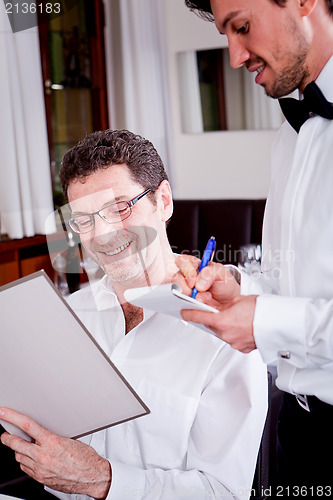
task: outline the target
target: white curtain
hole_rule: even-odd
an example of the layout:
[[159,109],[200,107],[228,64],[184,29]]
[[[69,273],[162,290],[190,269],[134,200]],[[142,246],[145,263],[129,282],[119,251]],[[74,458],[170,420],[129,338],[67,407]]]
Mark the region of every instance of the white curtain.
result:
[[270,98],[265,94],[264,89],[254,82],[254,74],[252,74],[243,68],[243,78],[244,100],[245,122],[245,129],[251,129],[255,130],[266,129],[277,129],[283,123],[284,119],[278,100]]
[[1,153],[0,174],[0,204],[1,232],[8,234],[10,238],[20,238],[37,234],[45,234],[45,221],[47,217],[53,210],[52,194],[44,101],[43,94],[38,34],[37,27],[13,34],[4,7],[4,3],[0,1],[0,65],[1,69],[0,84],[0,149]]
[[179,76],[180,96],[180,103],[182,123],[182,130],[186,133],[200,133],[204,132],[202,109],[197,59],[195,51],[185,51],[187,52],[182,52],[177,55],[177,67]]
[[228,129],[233,130],[244,129],[251,130],[276,129],[280,127],[284,120],[278,101],[267,96],[266,95],[263,88],[254,82],[255,74],[249,73],[245,67],[240,68],[236,70],[230,67],[229,51],[225,49],[223,64],[225,87],[225,93],[227,105],[227,121]]
[[[265,95],[264,89],[255,83],[253,74],[251,74],[243,67],[236,70],[230,67],[229,51],[225,47],[223,55],[223,77],[226,106],[227,130],[251,130],[278,129],[284,120],[278,101],[270,98]],[[203,126],[202,109],[199,85],[198,69],[195,51],[186,51],[178,54],[178,67],[180,94],[180,105],[182,117],[182,130],[186,133],[200,133],[204,131]]]
[[[171,126],[166,45],[163,4],[163,0],[123,0],[110,2],[106,0],[105,4],[108,28],[106,35],[109,70],[108,93],[114,97],[109,99],[110,111],[110,124],[112,128],[126,128],[145,137],[152,142],[161,156],[171,181],[172,181],[172,171]],[[118,33],[118,45],[114,33]],[[113,47],[117,44],[118,55]]]

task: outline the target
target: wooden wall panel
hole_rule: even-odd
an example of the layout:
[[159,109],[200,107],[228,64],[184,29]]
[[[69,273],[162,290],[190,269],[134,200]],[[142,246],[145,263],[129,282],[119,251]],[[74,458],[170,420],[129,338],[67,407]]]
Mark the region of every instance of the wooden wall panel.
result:
[[18,251],[10,251],[6,252],[2,252],[0,255],[0,286],[6,284],[19,278],[20,278],[20,269],[18,255]]

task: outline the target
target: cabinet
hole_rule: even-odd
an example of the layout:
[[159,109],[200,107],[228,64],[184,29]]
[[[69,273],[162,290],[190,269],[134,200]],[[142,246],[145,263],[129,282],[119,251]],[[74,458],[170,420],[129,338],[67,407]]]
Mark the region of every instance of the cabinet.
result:
[[[53,282],[55,277],[55,272],[52,265],[52,261],[58,252],[63,252],[66,257],[66,252],[62,233],[57,233],[48,237],[52,239],[54,252],[50,256],[47,241],[47,236],[42,235],[16,240],[0,241],[0,286],[26,276],[42,269],[43,268]],[[82,283],[89,279],[81,267],[79,277],[76,276],[76,280]],[[80,261],[81,257],[79,249],[77,247],[77,259]]]
[[25,238],[17,240],[0,241],[0,285],[3,285],[39,270],[44,269],[53,281],[54,275],[46,241],[46,236],[35,236],[30,238]]

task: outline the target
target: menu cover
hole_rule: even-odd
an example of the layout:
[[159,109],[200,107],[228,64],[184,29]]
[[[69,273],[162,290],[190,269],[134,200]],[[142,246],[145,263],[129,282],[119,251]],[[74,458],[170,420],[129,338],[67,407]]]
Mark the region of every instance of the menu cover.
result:
[[[11,408],[30,417],[51,431],[62,436],[76,438],[148,414],[149,410],[91,335],[56,289],[44,271],[40,271],[0,288],[0,406]],[[9,432],[31,440],[24,432],[12,425],[0,420],[1,425]]]

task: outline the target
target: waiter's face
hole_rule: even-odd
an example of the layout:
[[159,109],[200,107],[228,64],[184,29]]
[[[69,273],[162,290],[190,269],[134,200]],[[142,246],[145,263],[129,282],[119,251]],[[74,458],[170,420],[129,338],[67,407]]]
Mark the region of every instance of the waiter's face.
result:
[[255,74],[255,82],[265,88],[266,93],[272,97],[277,98],[289,94],[298,87],[302,90],[307,82],[308,72],[306,60],[311,36],[307,29],[306,18],[297,2],[288,0],[284,7],[280,7],[271,0],[211,0],[211,5],[217,29],[228,37],[231,66],[235,68],[243,66]]

